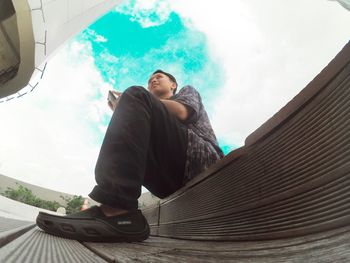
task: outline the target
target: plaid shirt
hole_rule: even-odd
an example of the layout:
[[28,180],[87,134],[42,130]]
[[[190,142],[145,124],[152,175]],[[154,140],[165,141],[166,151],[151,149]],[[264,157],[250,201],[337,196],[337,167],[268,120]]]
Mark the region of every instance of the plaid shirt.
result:
[[185,105],[189,112],[189,116],[185,123],[188,130],[188,142],[186,162],[184,177],[184,183],[186,183],[218,160],[224,157],[224,155],[218,144],[217,140],[202,102],[200,94],[191,86],[185,86],[176,94],[169,99],[171,99]]

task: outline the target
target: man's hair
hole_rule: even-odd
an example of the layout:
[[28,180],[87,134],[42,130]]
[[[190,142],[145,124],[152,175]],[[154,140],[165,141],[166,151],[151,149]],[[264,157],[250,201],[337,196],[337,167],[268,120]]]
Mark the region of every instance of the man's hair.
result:
[[176,88],[173,90],[173,94],[175,94],[177,89],[177,87],[178,85],[175,77],[169,73],[162,71],[164,70],[158,69],[156,71],[151,74],[153,75],[157,73],[161,73],[169,77],[170,80],[176,84]]

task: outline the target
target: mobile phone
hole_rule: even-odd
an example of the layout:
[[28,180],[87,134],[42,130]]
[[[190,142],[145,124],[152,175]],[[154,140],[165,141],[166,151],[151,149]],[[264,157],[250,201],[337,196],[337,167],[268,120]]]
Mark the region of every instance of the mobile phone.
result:
[[117,99],[116,95],[111,91],[109,91],[108,94],[108,101],[113,102],[115,102]]

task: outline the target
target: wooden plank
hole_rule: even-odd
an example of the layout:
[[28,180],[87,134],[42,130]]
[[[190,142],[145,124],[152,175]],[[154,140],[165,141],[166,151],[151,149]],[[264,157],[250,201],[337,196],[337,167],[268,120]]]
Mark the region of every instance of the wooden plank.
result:
[[26,221],[22,220],[12,219],[10,218],[0,217],[0,233],[20,227],[31,225],[34,225],[33,222]]
[[28,231],[35,226],[35,224],[31,222],[12,219],[10,218],[6,218],[0,217],[0,248],[6,244],[10,242],[24,233]]
[[149,261],[144,261],[147,257],[154,254],[158,254],[166,251],[173,250],[173,248],[167,248],[147,246],[142,245],[143,241],[139,243],[85,243],[85,246],[110,262],[147,262]]
[[122,243],[118,244],[98,243],[87,243],[85,245],[98,254],[106,258],[111,262],[218,262],[254,262],[258,263],[267,262],[336,262],[345,263],[349,262],[350,258],[348,251],[350,248],[350,226],[335,230],[317,234],[296,238],[275,240],[271,241],[233,242],[225,242],[184,240],[156,237],[152,237],[143,242],[135,243]]
[[106,262],[105,260],[95,254],[77,241],[56,237],[45,233],[37,228],[36,228],[29,231],[13,241],[4,246],[0,250],[0,262],[4,262],[39,263],[70,263],[83,262],[85,263]]
[[189,249],[208,250],[214,253],[218,251],[229,252],[237,251],[239,252],[246,251],[247,253],[252,251],[284,249],[291,248],[293,247],[296,251],[299,248],[307,248],[311,249],[324,246],[331,245],[345,239],[349,238],[350,232],[350,226],[344,227],[319,233],[315,234],[307,235],[300,237],[289,238],[274,240],[252,241],[241,241],[237,242],[227,241],[210,241],[188,240],[171,238],[161,237],[152,237],[140,243],[145,246],[149,246],[162,248]]

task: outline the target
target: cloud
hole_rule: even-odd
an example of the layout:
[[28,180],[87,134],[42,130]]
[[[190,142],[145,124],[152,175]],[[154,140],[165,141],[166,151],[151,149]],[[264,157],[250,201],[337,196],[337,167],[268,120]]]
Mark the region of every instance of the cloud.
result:
[[[203,33],[192,27],[184,27],[181,20],[173,12],[168,21],[164,21],[162,26],[157,27],[157,35],[163,35],[164,39],[154,39],[146,28],[143,35],[143,40],[147,42],[152,42],[148,49],[137,49],[132,52],[129,51],[136,48],[129,45],[124,52],[116,52],[117,47],[103,44],[93,44],[95,62],[102,75],[119,90],[123,90],[132,85],[138,85],[147,86],[147,81],[150,73],[159,68],[171,72],[175,75],[180,86],[189,84],[193,85],[201,92],[204,102],[209,105],[213,98],[213,91],[220,86],[221,81],[220,74],[221,70],[219,65],[212,59],[208,58],[208,53],[207,38]],[[81,41],[90,41],[97,34],[105,31],[104,27],[95,26],[93,30],[87,30],[82,34]],[[118,37],[128,42],[133,41],[133,34],[139,30],[138,27],[131,28],[126,32],[119,32]],[[125,17],[117,12],[109,22],[112,24],[119,20],[119,17]],[[108,37],[111,41],[113,37]]]
[[86,31],[89,36],[90,40],[95,42],[98,43],[104,43],[108,41],[108,39],[104,36],[97,34],[94,30],[87,28]]
[[309,1],[285,1],[267,0],[233,1],[217,0],[214,5],[209,1],[192,1],[178,0],[171,3],[172,8],[182,16],[189,24],[205,33],[209,42],[210,54],[223,68],[224,84],[216,92],[214,101],[215,107],[212,117],[212,123],[219,138],[229,144],[234,145],[242,145],[246,137],[275,113],[297,94],[318,74],[349,40],[350,36],[350,17],[348,11],[331,2],[315,0]]
[[149,27],[158,26],[166,22],[168,18],[171,11],[170,7],[167,1],[151,0],[144,1],[134,0],[128,0],[117,6],[115,10],[120,13],[128,15],[131,17],[131,21],[135,21],[141,24],[141,26],[145,28]]
[[60,191],[76,194],[87,195],[94,185],[94,167],[98,154],[103,134],[100,130],[105,130],[105,117],[111,114],[106,106],[105,95],[110,86],[104,82],[94,64],[89,45],[76,42],[71,42],[51,59],[47,66],[43,79],[37,88],[30,94],[3,104],[0,108],[0,118],[5,125],[0,131],[0,158],[1,162],[0,173],[41,186]]
[[[188,30],[204,32],[209,49],[207,75],[211,77],[205,83],[197,80],[206,80],[198,75],[193,78],[193,84],[201,91],[209,108],[209,113],[213,127],[221,143],[233,147],[243,145],[245,138],[273,115],[304,88],[328,63],[347,42],[350,37],[350,31],[346,25],[350,22],[349,12],[338,5],[329,1],[309,0],[285,1],[267,0],[263,1],[255,0],[246,1],[236,0],[231,1],[219,0],[215,2],[195,0],[191,1],[182,0],[174,1],[142,1],[132,0],[126,2],[124,7],[118,11],[128,14],[145,27],[165,23],[170,11],[174,11],[180,15]],[[186,75],[196,75],[191,72],[185,72],[178,68],[176,59],[173,66],[168,63],[167,67],[182,79],[187,80]],[[211,66],[218,64],[217,69],[222,68],[222,72],[210,71]],[[157,23],[150,24],[146,21],[151,17],[157,17]],[[175,47],[176,41],[169,40],[167,44],[169,49]],[[215,89],[209,88],[206,83],[214,84]],[[164,47],[157,52],[167,54]],[[158,8],[161,2],[164,8]]]

